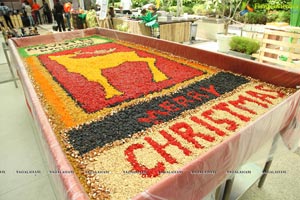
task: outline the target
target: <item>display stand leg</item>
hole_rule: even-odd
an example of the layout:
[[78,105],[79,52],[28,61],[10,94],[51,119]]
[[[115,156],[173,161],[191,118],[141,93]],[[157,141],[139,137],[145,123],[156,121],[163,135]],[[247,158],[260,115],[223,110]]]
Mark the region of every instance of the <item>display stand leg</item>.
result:
[[268,161],[267,161],[265,165],[263,170],[263,174],[260,179],[258,185],[259,188],[263,188],[262,187],[267,176],[267,172],[268,172],[272,163],[272,160]]
[[153,29],[151,26],[151,36],[154,37],[155,37],[154,27]]
[[220,186],[216,189],[215,196],[215,200],[219,200],[221,195],[221,186]]
[[109,18],[99,19],[97,16],[96,21],[97,19],[97,23],[99,27],[104,28],[112,29],[114,28],[112,24],[111,19]]
[[234,180],[234,177],[233,177],[230,179],[226,180],[224,191],[223,195],[222,200],[229,200],[233,184]]
[[157,28],[152,28],[151,26],[150,30],[151,28],[151,36],[155,38],[160,38],[160,31],[159,27]]
[[4,41],[2,44],[3,49],[7,62],[7,63],[9,67],[10,72],[12,76],[12,78],[10,79],[5,81],[1,81],[0,83],[11,82],[9,81],[14,81],[15,87],[18,88],[17,82],[18,78],[17,79],[13,71],[9,58],[8,53],[7,53],[9,50],[6,45]]
[[260,188],[262,188],[263,185],[267,176],[269,170],[272,163],[273,157],[273,155],[277,147],[278,140],[280,136],[279,132],[278,134],[276,134],[273,140],[271,148],[269,153],[269,157],[267,162],[265,164],[263,171],[263,173],[259,181],[258,186]]

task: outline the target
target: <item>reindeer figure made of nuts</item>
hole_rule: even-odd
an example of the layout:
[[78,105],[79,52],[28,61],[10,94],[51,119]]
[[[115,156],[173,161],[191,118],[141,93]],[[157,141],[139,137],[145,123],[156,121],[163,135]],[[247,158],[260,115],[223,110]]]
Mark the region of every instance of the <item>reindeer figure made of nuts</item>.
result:
[[[87,80],[92,81],[98,82],[104,88],[105,94],[105,98],[109,99],[115,96],[119,96],[123,94],[123,93],[110,84],[105,76],[102,75],[101,70],[106,69],[117,67],[122,64],[126,62],[137,62],[139,61],[147,63],[150,70],[153,76],[153,81],[158,82],[163,81],[169,78],[155,66],[155,59],[148,57],[141,57],[137,55],[135,51],[129,52],[114,52],[116,48],[112,48],[107,50],[97,50],[93,52],[84,52],[78,51],[71,54],[56,56],[49,56],[50,59],[57,62],[65,67],[70,72],[78,73],[85,77]],[[76,56],[82,54],[94,54],[98,56],[86,58],[76,58]],[[100,55],[104,53],[106,55]]]

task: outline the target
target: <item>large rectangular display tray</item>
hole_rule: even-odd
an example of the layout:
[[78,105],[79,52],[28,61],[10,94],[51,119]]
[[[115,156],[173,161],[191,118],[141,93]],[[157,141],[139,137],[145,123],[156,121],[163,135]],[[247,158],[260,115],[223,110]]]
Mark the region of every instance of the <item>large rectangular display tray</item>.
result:
[[[229,56],[224,54],[211,52],[179,44],[144,36],[134,35],[107,29],[94,28],[69,32],[38,36],[27,38],[9,40],[9,46],[12,58],[12,63],[16,68],[22,84],[28,106],[32,114],[38,130],[41,143],[48,161],[49,169],[64,170],[73,170],[60,146],[47,118],[45,113],[27,73],[24,63],[17,49],[20,47],[57,42],[69,39],[78,38],[94,35],[98,35],[140,44],[202,63],[247,76],[279,86],[295,88],[300,85],[300,74],[276,68],[271,66]],[[281,133],[286,143],[290,148],[295,145],[293,142],[295,137],[299,137],[300,107],[300,90],[292,95],[250,124],[231,136],[225,141],[211,149],[207,152],[186,166],[185,169],[194,170],[209,170],[213,169],[219,172],[213,176],[193,176],[189,174],[180,175],[174,174],[154,185],[149,188],[141,194],[137,194],[136,199],[158,199],[158,197],[165,199],[201,199],[211,192],[225,180],[227,176],[226,171],[239,168],[253,154],[263,145],[277,134]],[[89,199],[75,174],[68,174],[60,173],[55,175],[51,175],[55,183],[59,198],[70,199]],[[263,131],[265,137],[260,137]],[[298,129],[298,136],[296,133]]]

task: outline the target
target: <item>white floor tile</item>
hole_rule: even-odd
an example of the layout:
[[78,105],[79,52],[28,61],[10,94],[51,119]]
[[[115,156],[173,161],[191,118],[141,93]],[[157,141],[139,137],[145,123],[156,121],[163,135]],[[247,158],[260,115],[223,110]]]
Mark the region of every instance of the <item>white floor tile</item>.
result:
[[5,63],[6,63],[6,58],[4,54],[4,51],[2,47],[2,43],[4,42],[4,38],[3,37],[2,32],[0,32],[0,47],[1,45],[0,50],[0,64]]
[[[37,144],[34,137],[34,133],[26,106],[24,101],[24,97],[22,92],[22,88],[15,88],[13,82],[10,83],[0,84],[0,93],[5,95],[1,95],[0,106],[1,113],[0,118],[0,139],[1,143],[0,148],[0,170],[5,171],[5,174],[2,174],[0,180],[0,194],[13,190],[29,182],[36,180],[41,177],[47,175]],[[15,171],[23,171],[26,170],[34,170],[44,172],[36,175],[19,174]]]
[[11,79],[12,77],[12,76],[10,72],[7,64],[6,63],[2,63],[1,65],[0,63],[0,82],[6,80]]
[[4,194],[0,195],[0,200],[56,200],[55,194],[54,194],[53,190],[49,187],[48,186],[50,183],[48,177],[42,177],[38,179],[28,183],[22,187],[17,188],[17,189],[10,191]]
[[264,200],[300,200],[300,194],[298,186],[300,185],[300,179],[296,177],[300,177],[300,156],[295,153],[289,152],[288,153],[275,158],[271,166],[270,171],[286,171],[285,174],[276,173],[278,174],[268,174],[265,183],[261,189],[258,188],[256,184],[249,189],[239,200],[251,200],[255,199]]

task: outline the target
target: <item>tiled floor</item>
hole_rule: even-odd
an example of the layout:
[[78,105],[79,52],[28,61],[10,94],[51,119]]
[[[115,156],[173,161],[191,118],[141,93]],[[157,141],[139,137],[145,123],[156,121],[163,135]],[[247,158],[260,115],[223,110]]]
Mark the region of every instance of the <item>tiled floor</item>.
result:
[[[47,172],[47,168],[43,158],[43,154],[40,150],[36,138],[36,133],[32,124],[31,117],[26,106],[21,84],[18,82],[19,88],[15,88],[13,82],[0,84],[0,200],[61,200],[56,197]],[[255,185],[244,194],[240,199],[245,200],[251,200],[255,199],[262,200],[296,200],[300,199],[300,193],[298,190],[300,183],[300,151],[295,153],[289,152],[281,153],[274,161],[271,169],[276,170],[285,170],[287,174],[277,174],[269,175],[263,188],[259,190]],[[0,81],[10,78],[10,74],[1,48],[0,55]],[[212,42],[206,42],[202,44],[197,44],[197,47],[207,49],[214,51],[216,47],[216,43]],[[34,174],[16,173],[23,170],[38,171]],[[4,39],[0,36],[1,41]]]
[[[11,82],[0,84],[0,200],[55,200],[56,198],[49,180],[46,166],[41,152],[35,138],[36,133],[31,121],[31,117],[26,106],[22,86],[18,80],[18,88],[16,88],[13,82]],[[0,48],[0,81],[9,80],[11,76],[2,47]],[[23,173],[29,171],[36,171],[36,173]],[[3,38],[1,34],[0,38],[0,42],[3,43]]]
[[[52,200],[56,199],[48,178],[47,169],[44,164],[41,153],[36,142],[35,137],[36,132],[32,126],[31,117],[25,103],[21,86],[19,83],[19,88],[16,88],[12,81],[8,83],[0,84],[0,95],[1,93],[0,108],[0,170],[0,197],[1,200],[14,200],[18,199],[27,200],[44,200],[42,199]],[[20,173],[18,172],[27,171],[37,171],[37,173],[32,174]],[[1,65],[0,73],[2,73],[5,66]]]

